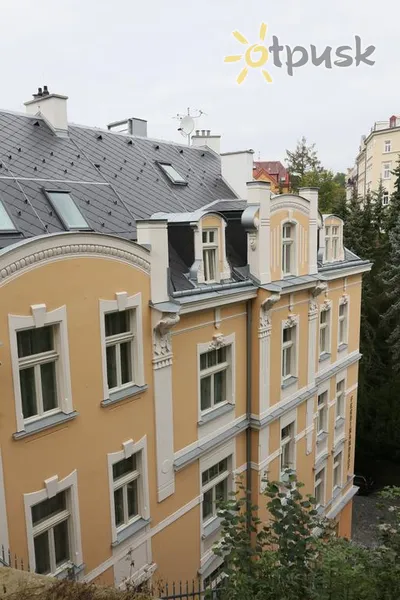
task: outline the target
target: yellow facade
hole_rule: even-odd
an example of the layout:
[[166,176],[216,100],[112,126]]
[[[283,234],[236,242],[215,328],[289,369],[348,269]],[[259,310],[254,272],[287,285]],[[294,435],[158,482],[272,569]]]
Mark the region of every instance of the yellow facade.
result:
[[[262,233],[258,223],[268,223],[260,213],[249,239],[249,254],[257,255],[264,233],[268,236],[269,283],[242,285],[216,297],[199,294],[176,308],[152,298],[158,282],[152,281],[152,251],[140,245],[95,234],[62,234],[48,239],[39,237],[0,255],[0,375],[1,379],[0,446],[0,541],[20,557],[35,562],[38,527],[31,508],[68,490],[67,506],[71,560],[80,579],[122,585],[126,579],[159,578],[163,580],[207,578],[220,563],[211,550],[221,531],[215,512],[213,479],[225,490],[234,488],[236,476],[243,475],[252,486],[252,500],[261,507],[260,516],[265,519],[262,478],[280,479],[284,468],[294,468],[307,493],[315,493],[315,474],[321,471],[320,510],[339,522],[339,535],[351,535],[351,500],[355,492],[353,481],[361,287],[363,266],[317,272],[317,261],[310,276],[310,235],[317,232],[317,217],[311,221],[307,199],[286,195],[272,200],[267,232]],[[18,404],[21,364],[18,331],[45,327],[57,313],[57,334],[65,332],[57,349],[63,390],[71,391],[63,409],[44,420],[25,419]],[[105,314],[124,312],[128,306],[135,316],[134,335],[135,375],[139,384],[107,394],[108,346],[122,343],[104,330]],[[118,525],[116,509],[118,482],[113,466],[134,456],[138,456],[139,513],[124,526]],[[204,216],[200,227],[218,231],[218,272],[228,268],[224,249],[225,224],[219,215]],[[294,244],[284,260],[291,261],[290,277],[282,273],[284,245]],[[217,393],[225,394],[224,402],[217,406]],[[129,567],[128,554],[134,557],[134,567]],[[204,408],[204,398],[214,404]],[[283,232],[286,222],[293,229]]]

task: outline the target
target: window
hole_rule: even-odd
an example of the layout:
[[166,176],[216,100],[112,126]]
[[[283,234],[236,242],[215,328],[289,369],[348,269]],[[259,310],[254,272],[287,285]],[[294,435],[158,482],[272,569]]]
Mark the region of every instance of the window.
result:
[[294,274],[295,270],[294,265],[294,225],[290,224],[284,224],[282,231],[282,269],[283,275],[287,275]]
[[116,529],[124,527],[139,518],[139,503],[140,465],[140,455],[134,454],[128,458],[123,459],[117,462],[112,465],[113,480],[114,508],[114,516]]
[[58,570],[66,567],[71,561],[70,533],[69,535],[71,514],[69,508],[68,495],[68,491],[62,491],[53,497],[45,500],[31,507],[36,572],[42,574],[53,574]]
[[206,411],[215,407],[227,401],[227,371],[229,365],[227,359],[227,347],[221,348],[209,351],[200,355],[200,391],[201,411]]
[[0,201],[0,232],[2,232],[15,231],[16,229],[8,213],[1,200]]
[[330,310],[324,310],[320,312],[320,355],[327,353],[329,353],[330,349],[330,338],[329,334],[330,322]]
[[330,256],[331,236],[330,238],[331,228],[330,226],[326,226],[325,229],[325,261],[328,261]]
[[386,153],[391,152],[391,141],[389,140],[385,140],[384,145],[384,152]]
[[211,572],[208,576],[204,578],[203,582],[203,586],[204,590],[212,590],[212,594],[204,596],[208,599],[209,597],[213,600],[218,600],[222,597],[223,587],[223,581],[226,576],[225,572],[226,566],[223,561],[218,567]]
[[60,219],[65,227],[70,230],[86,230],[91,229],[89,225],[72,198],[68,192],[50,191],[46,191],[46,194]]
[[281,473],[283,473],[288,469],[294,469],[295,463],[294,459],[295,455],[295,423],[293,422],[286,426],[281,429]]
[[182,177],[172,165],[168,163],[158,163],[162,171],[166,174],[168,178],[173,184],[178,185],[187,185],[187,182],[184,177]]
[[292,376],[295,376],[296,371],[295,360],[295,350],[296,330],[296,326],[291,327],[287,327],[283,329],[282,346],[282,377],[284,380]]
[[336,383],[336,419],[345,417],[345,380],[342,380]]
[[325,467],[317,471],[315,478],[314,494],[316,502],[317,507],[324,505],[325,501]]
[[391,163],[383,163],[383,179],[390,179],[391,177]]
[[343,456],[342,452],[340,452],[334,457],[333,470],[333,488],[340,487],[341,487],[342,483],[342,468]]
[[59,410],[58,388],[57,377],[59,354],[55,342],[56,326],[50,325],[38,328],[17,331],[17,340],[19,375],[22,410],[24,420],[36,418]]
[[347,344],[347,320],[348,304],[340,304],[339,307],[339,329],[338,327],[339,346],[343,344]]
[[382,202],[383,206],[388,206],[389,202],[389,193],[385,191],[383,194],[383,197]]
[[339,255],[339,226],[332,226],[332,260],[334,261],[338,259]]
[[204,278],[206,282],[212,282],[217,280],[217,254],[218,248],[217,239],[218,231],[211,229],[203,229],[202,233],[203,253],[203,258]]
[[317,419],[317,435],[321,433],[326,433],[328,428],[328,392],[324,392],[318,396]]
[[134,359],[133,355],[134,351],[134,320],[132,310],[127,310],[105,314],[106,355],[108,388],[111,390],[120,388],[134,381]]
[[202,514],[203,524],[217,516],[217,505],[218,501],[227,501],[229,490],[228,491],[230,474],[229,467],[230,458],[225,458],[206,470],[202,472],[202,489],[203,495]]

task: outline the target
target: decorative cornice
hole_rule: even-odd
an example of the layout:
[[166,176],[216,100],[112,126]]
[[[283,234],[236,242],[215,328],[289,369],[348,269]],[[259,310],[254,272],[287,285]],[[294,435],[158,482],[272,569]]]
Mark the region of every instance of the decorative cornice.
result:
[[29,254],[7,265],[0,270],[0,283],[8,278],[15,275],[19,272],[38,264],[59,259],[63,257],[82,255],[100,256],[106,258],[114,258],[121,259],[143,270],[147,273],[150,273],[150,262],[132,253],[110,246],[98,244],[68,244],[42,250]]
[[259,334],[259,338],[262,338],[270,334],[272,329],[271,322],[270,311],[273,305],[279,301],[281,296],[278,292],[277,294],[273,294],[261,303],[260,308]]
[[308,317],[311,319],[317,316],[318,312],[319,309],[318,304],[315,300],[310,300],[309,304]]
[[314,299],[315,298],[319,296],[319,295],[327,290],[327,283],[323,281],[318,281],[318,282],[311,292]]
[[287,319],[284,321],[283,322],[283,328],[290,328],[295,326],[298,325],[299,321],[299,315],[293,314],[289,314]]
[[340,297],[339,301],[339,305],[344,305],[348,304],[349,300],[349,295],[345,293]]
[[320,306],[320,312],[324,312],[330,310],[332,306],[332,300],[326,299],[325,299],[323,303]]
[[208,350],[216,350],[221,348],[225,346],[226,342],[223,334],[219,333],[214,335],[213,338],[208,347]]
[[153,359],[154,368],[157,369],[172,365],[172,351],[171,332],[171,328],[179,322],[180,318],[179,314],[174,313],[172,314],[166,314],[154,328],[153,335],[153,350],[154,354]]

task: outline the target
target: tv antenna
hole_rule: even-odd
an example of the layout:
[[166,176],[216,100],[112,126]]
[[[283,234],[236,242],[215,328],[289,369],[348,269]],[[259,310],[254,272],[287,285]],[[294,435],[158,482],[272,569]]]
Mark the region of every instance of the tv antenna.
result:
[[186,138],[188,142],[188,145],[190,145],[190,137],[195,128],[195,120],[206,114],[201,109],[195,109],[192,115],[191,110],[188,106],[187,110],[187,114],[178,114],[172,118],[180,120],[180,123],[178,129],[182,136]]

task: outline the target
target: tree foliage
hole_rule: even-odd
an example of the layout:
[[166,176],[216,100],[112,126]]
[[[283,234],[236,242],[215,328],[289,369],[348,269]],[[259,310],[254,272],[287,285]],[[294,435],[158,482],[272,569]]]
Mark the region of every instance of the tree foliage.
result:
[[302,485],[293,474],[285,482],[268,482],[264,491],[269,517],[267,522],[260,522],[257,507],[248,505],[244,488],[241,484],[232,500],[220,505],[219,515],[222,519],[222,537],[213,552],[224,558],[224,570],[226,578],[218,590],[208,594],[209,599],[217,597],[221,600],[321,600],[397,600],[400,587],[400,514],[396,513],[395,522],[381,527],[382,544],[376,549],[367,549],[335,536],[330,522],[320,516],[315,508],[315,499],[301,494]]

